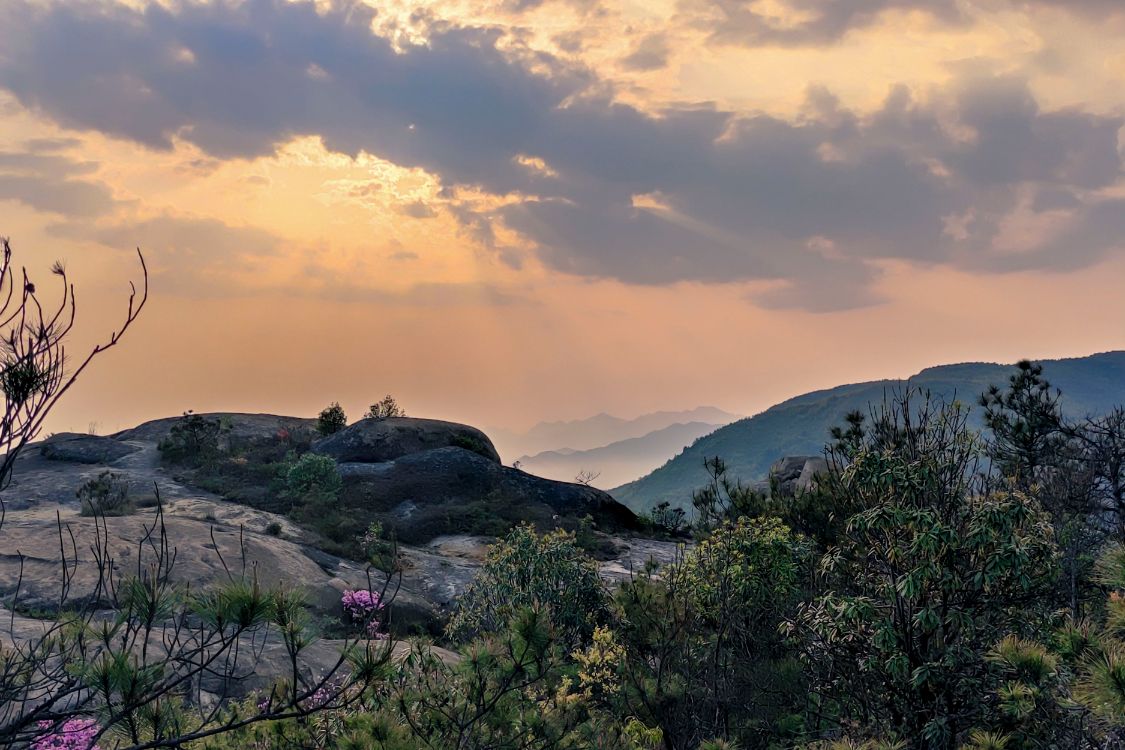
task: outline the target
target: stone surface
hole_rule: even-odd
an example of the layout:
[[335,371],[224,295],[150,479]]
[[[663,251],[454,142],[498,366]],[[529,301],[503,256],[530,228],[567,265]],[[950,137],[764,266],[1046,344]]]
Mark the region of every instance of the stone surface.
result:
[[574,522],[589,515],[603,532],[636,529],[638,522],[634,514],[603,491],[588,486],[544,479],[497,463],[462,448],[446,447],[406,455],[396,460],[377,463],[341,463],[339,469],[345,483],[344,499],[349,505],[361,505],[382,514],[385,525],[393,526],[401,539],[410,543],[427,542],[437,536],[462,532],[479,524],[494,522],[498,529],[523,521],[547,525],[558,516]]
[[60,433],[51,436],[40,444],[39,451],[41,456],[48,460],[90,464],[110,464],[138,450],[135,446],[107,437],[74,433]]
[[[281,431],[305,435],[310,439],[315,436],[315,420],[275,415],[226,412],[202,413],[203,418],[218,421],[221,426],[221,440],[227,444],[252,444],[258,441],[273,440]],[[143,423],[133,428],[117,433],[111,437],[124,441],[138,441],[155,444],[167,437],[172,428],[180,421],[181,417],[169,417]]]
[[[63,557],[81,562],[73,577],[71,596],[87,597],[94,582],[91,546],[96,536],[94,520],[80,516],[75,489],[108,468],[126,479],[142,506],[160,489],[168,539],[176,554],[175,580],[196,588],[225,580],[228,572],[256,571],[264,585],[302,586],[315,615],[330,622],[341,616],[340,597],[344,590],[369,586],[368,573],[361,564],[330,555],[312,546],[313,537],[286,517],[225,500],[188,484],[161,465],[157,445],[175,419],[154,421],[106,439],[122,445],[128,453],[108,463],[85,463],[48,459],[42,455],[43,444],[30,446],[18,460],[12,484],[2,496],[8,513],[0,530],[0,601],[11,596],[20,577],[20,603],[30,611],[56,609]],[[422,521],[495,502],[502,511],[497,534],[516,521],[573,522],[590,512],[602,530],[624,531],[613,537],[617,550],[601,563],[607,577],[617,579],[640,566],[649,553],[664,561],[672,558],[675,544],[634,538],[628,531],[637,519],[605,493],[589,487],[546,480],[512,469],[465,449],[450,447],[416,453],[379,464],[340,464],[349,492],[388,491],[378,501],[391,517],[411,522]],[[494,537],[459,534],[455,525],[451,534],[427,536],[425,546],[401,544],[401,568],[391,583],[394,599],[391,617],[395,633],[437,633],[453,602],[474,575]],[[104,519],[105,534],[118,574],[135,572],[140,543],[156,518],[154,507],[142,507],[134,515]],[[311,421],[268,415],[232,415],[227,421],[229,431],[246,440],[274,436],[279,428],[305,429]],[[375,570],[373,581],[381,588],[381,573]],[[276,524],[277,535],[266,530]]]
[[353,424],[337,433],[316,442],[312,448],[315,452],[332,457],[339,462],[377,463],[391,461],[416,453],[444,447],[458,447],[474,452],[495,463],[500,463],[500,458],[490,439],[478,429],[465,425],[437,420],[408,418],[387,418],[383,419],[365,419]]

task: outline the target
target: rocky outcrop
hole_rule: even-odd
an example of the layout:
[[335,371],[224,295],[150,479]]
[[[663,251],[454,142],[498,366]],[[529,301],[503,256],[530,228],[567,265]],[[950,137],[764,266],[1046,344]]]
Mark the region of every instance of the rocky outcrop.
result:
[[386,418],[382,419],[364,419],[314,444],[313,451],[333,458],[338,462],[380,463],[395,460],[409,455],[439,448],[456,447],[470,451],[499,465],[500,458],[490,439],[478,429],[465,425],[437,420],[409,418]]
[[393,527],[401,540],[411,543],[422,543],[440,535],[466,532],[501,534],[514,523],[525,521],[548,527],[563,519],[572,523],[588,515],[603,530],[635,529],[638,521],[633,513],[604,492],[588,486],[548,480],[502,465],[463,448],[445,447],[406,455],[396,460],[377,463],[341,463],[339,469],[345,483],[344,499],[347,504],[357,504],[380,512],[385,525]]
[[[59,435],[22,453],[5,501],[7,513],[0,531],[0,642],[32,637],[48,622],[37,618],[58,610],[64,560],[72,571],[68,581],[73,602],[89,599],[98,578],[91,545],[100,538],[109,551],[117,581],[133,574],[153,552],[144,540],[156,521],[157,509],[139,501],[136,514],[95,520],[80,516],[74,489],[108,468],[128,481],[137,500],[149,499],[159,487],[166,535],[176,558],[171,580],[197,591],[228,580],[228,575],[255,574],[262,585],[300,588],[311,611],[328,635],[306,653],[313,674],[330,668],[338,657],[339,642],[330,638],[347,632],[340,600],[344,590],[381,585],[382,573],[318,549],[319,538],[286,517],[218,497],[193,485],[191,476],[162,465],[157,447],[177,419],[154,421],[115,436]],[[348,461],[338,465],[345,480],[344,500],[378,508],[383,518],[401,528],[398,566],[390,588],[389,629],[397,636],[438,634],[448,612],[478,570],[489,543],[519,521],[572,528],[588,514],[604,532],[633,528],[637,518],[605,493],[586,486],[546,480],[501,465],[487,437],[472,428],[429,420],[385,420],[383,426],[359,423],[355,445],[363,445],[363,436],[391,432],[395,440],[369,442],[387,452],[356,452],[340,455],[395,457],[375,462]],[[641,569],[650,557],[666,563],[676,558],[677,543],[644,539],[615,534],[599,564],[606,580],[620,580]],[[204,416],[222,420],[224,434],[243,446],[313,429],[311,421],[268,415],[215,415]],[[242,680],[202,685],[213,697],[244,694],[287,672],[287,653],[274,637],[255,645],[257,667]],[[4,611],[18,591],[17,613]],[[467,536],[470,528],[485,528],[484,536]]]
[[46,439],[40,446],[39,451],[41,456],[49,460],[88,464],[110,464],[135,452],[138,448],[107,437],[74,433],[58,433]]
[[[314,437],[316,420],[267,414],[217,412],[199,414],[203,418],[218,422],[221,428],[220,440],[228,445],[243,446],[276,439],[281,433]],[[139,441],[157,443],[167,437],[174,426],[182,421],[182,417],[170,417],[150,421],[110,436],[121,441]]]

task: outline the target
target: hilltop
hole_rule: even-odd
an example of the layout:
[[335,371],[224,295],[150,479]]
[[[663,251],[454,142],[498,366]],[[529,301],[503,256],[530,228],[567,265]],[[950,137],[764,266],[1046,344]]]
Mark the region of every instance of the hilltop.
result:
[[[749,482],[766,478],[770,466],[779,456],[816,454],[822,451],[831,427],[841,423],[845,414],[853,410],[867,411],[871,404],[882,402],[885,394],[908,384],[929,390],[934,396],[949,400],[956,398],[972,406],[990,384],[1004,384],[1013,370],[1013,365],[977,362],[930,367],[905,380],[889,379],[840,386],[797,396],[752,417],[739,420],[701,438],[652,473],[610,491],[615,498],[640,513],[665,500],[675,506],[690,507],[692,491],[703,485],[707,477],[702,465],[704,457],[720,456],[728,463],[731,474]],[[1046,378],[1063,393],[1063,408],[1070,416],[1101,413],[1125,400],[1125,352],[1117,351],[1076,358],[1042,361]],[[979,410],[973,410],[974,423],[979,426]]]

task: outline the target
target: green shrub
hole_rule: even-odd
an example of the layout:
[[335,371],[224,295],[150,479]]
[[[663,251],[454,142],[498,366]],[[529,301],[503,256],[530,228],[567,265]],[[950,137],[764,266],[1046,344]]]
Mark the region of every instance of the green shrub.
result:
[[609,613],[607,595],[602,585],[597,564],[577,547],[574,536],[560,530],[540,536],[528,524],[520,524],[505,539],[490,547],[486,561],[461,598],[449,625],[449,632],[456,638],[463,639],[481,633],[500,632],[509,626],[521,610],[541,611],[554,630],[568,643],[583,643],[591,637],[596,626],[605,622]]
[[88,480],[77,489],[76,495],[81,505],[80,515],[85,516],[123,516],[135,513],[135,507],[129,496],[129,483],[124,477],[109,471],[103,471],[96,478]]
[[487,444],[478,438],[470,435],[463,435],[459,434],[454,436],[451,442],[453,446],[462,448],[487,458],[491,459],[491,452]]
[[280,537],[282,533],[282,525],[276,521],[272,521],[265,527],[265,534],[276,537]]
[[347,418],[345,412],[338,402],[334,402],[319,413],[317,420],[317,430],[320,435],[325,436],[334,434],[347,426]]
[[286,492],[296,498],[309,499],[314,496],[336,498],[342,486],[342,481],[333,458],[317,454],[307,453],[288,466],[285,475]]

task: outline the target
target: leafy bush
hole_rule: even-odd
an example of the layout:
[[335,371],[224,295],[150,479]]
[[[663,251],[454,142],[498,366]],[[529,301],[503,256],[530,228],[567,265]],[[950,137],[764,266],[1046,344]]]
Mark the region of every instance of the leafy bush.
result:
[[559,530],[539,536],[530,525],[520,524],[506,538],[489,548],[487,559],[458,602],[458,606],[449,624],[449,631],[455,638],[464,639],[480,633],[499,632],[508,627],[519,612],[525,609],[541,612],[565,643],[580,643],[589,640],[596,626],[607,621],[609,614],[607,595],[601,583],[597,564],[577,547],[573,536]]
[[282,525],[276,521],[272,521],[265,527],[265,534],[276,537],[280,537],[282,533]]
[[745,632],[761,638],[758,630],[769,623],[778,621],[799,591],[809,551],[803,541],[777,520],[770,518],[753,519],[742,518],[722,525],[688,552],[683,564],[685,576],[698,612],[713,624],[721,623],[725,627],[741,627]]
[[88,480],[77,489],[76,494],[81,506],[80,513],[83,516],[123,516],[135,513],[135,507],[129,496],[129,485],[127,480],[120,475],[107,470],[100,473],[96,478]]
[[289,466],[285,472],[286,491],[292,496],[305,499],[335,499],[343,485],[335,462],[332,458],[318,454],[306,453]]
[[347,426],[347,418],[345,412],[338,402],[334,402],[319,413],[316,428],[318,433],[323,436],[335,434]]

